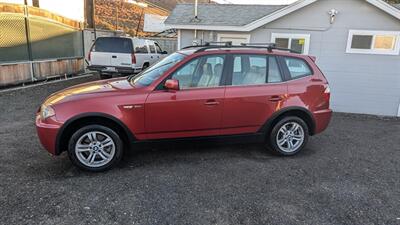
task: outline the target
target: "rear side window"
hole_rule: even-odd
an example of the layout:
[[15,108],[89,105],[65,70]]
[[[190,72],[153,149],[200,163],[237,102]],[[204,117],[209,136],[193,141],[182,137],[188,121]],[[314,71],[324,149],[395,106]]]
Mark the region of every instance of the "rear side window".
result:
[[138,54],[142,53],[147,54],[148,52],[147,46],[144,40],[139,40],[135,41],[135,53],[139,53]]
[[155,46],[153,44],[149,44],[150,52],[152,53],[156,53]]
[[281,75],[276,58],[272,56],[260,55],[234,55],[233,62],[233,66],[232,85],[256,85],[268,83],[275,83],[283,81]]
[[105,38],[98,38],[95,43],[93,47],[92,51],[97,52],[102,52],[121,53],[132,53],[133,51],[133,47],[131,39],[125,38],[112,37],[109,37]]
[[290,74],[290,76],[293,80],[294,79],[306,76],[312,75],[312,72],[309,66],[304,60],[297,58],[285,57],[284,59]]

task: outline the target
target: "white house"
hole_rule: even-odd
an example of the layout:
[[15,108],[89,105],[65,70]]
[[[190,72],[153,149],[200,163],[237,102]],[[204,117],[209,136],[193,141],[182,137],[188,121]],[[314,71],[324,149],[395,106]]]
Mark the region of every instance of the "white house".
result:
[[198,5],[198,17],[194,19],[194,6],[190,4],[178,4],[165,22],[167,26],[178,30],[178,47],[185,47],[195,43],[200,44],[210,41],[232,41],[236,44],[245,42],[260,43],[269,43],[274,42],[281,47],[291,48],[317,57],[317,62],[330,82],[332,94],[332,107],[335,111],[357,113],[394,116],[400,116],[400,7],[387,4],[381,0],[300,0],[290,5],[273,6],[269,5]]

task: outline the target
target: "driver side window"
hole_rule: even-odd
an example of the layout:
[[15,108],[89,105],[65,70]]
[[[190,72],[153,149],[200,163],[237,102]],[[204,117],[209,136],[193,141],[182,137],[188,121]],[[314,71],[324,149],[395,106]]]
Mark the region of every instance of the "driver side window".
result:
[[225,56],[217,55],[212,55],[210,56],[205,56],[197,58],[191,61],[179,69],[172,75],[172,79],[179,80],[180,89],[202,88],[205,87],[216,87],[220,86],[223,70],[225,60]]

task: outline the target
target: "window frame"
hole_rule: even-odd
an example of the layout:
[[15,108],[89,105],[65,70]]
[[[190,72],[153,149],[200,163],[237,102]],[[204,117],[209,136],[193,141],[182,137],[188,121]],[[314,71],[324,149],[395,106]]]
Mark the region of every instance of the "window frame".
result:
[[[287,81],[287,77],[286,72],[281,63],[281,59],[279,55],[275,55],[258,53],[231,53],[233,54],[228,54],[228,58],[229,60],[227,64],[228,67],[226,72],[227,72],[226,80],[225,85],[227,87],[246,87],[257,86],[274,85],[278,85],[283,83]],[[241,55],[253,55],[253,56],[257,55],[262,56],[266,58],[267,66],[267,70],[266,79],[265,83],[261,84],[249,84],[233,85],[233,79],[234,61],[235,57]],[[274,57],[277,63],[281,78],[281,81],[279,82],[268,83],[269,73],[269,59],[270,57]]]
[[[399,55],[400,53],[400,31],[388,31],[366,30],[349,30],[348,38],[347,42],[346,53],[353,54],[363,54],[384,55]],[[376,37],[377,36],[395,36],[396,39],[394,45],[394,49],[390,50],[382,49],[376,49],[374,48]],[[372,36],[371,48],[369,49],[356,49],[352,48],[353,37],[354,35],[371,36]]]
[[[286,56],[279,56],[279,60],[278,60],[282,68],[283,66],[284,70],[284,80],[287,81],[291,81],[304,78],[307,77],[313,76],[315,75],[315,71],[313,69],[310,65],[308,61],[300,57]],[[285,58],[290,58],[298,60],[302,60],[309,69],[310,70],[310,74],[306,75],[298,76],[294,78],[291,75],[290,70],[287,65],[286,62]]]
[[220,56],[224,58],[224,61],[222,74],[219,86],[211,87],[195,87],[183,89],[180,87],[179,91],[187,91],[194,90],[207,89],[224,88],[228,85],[227,82],[227,76],[230,64],[230,54],[226,54],[216,53],[214,54],[206,54],[197,56],[192,58],[185,62],[173,71],[171,71],[169,75],[158,84],[155,90],[166,90],[164,86],[166,80],[171,79],[174,74],[181,69],[185,67],[185,66],[198,59],[203,60],[200,58],[204,57],[207,57]]
[[289,39],[289,44],[288,48],[291,49],[291,45],[292,39],[305,39],[304,48],[304,52],[300,54],[306,55],[310,54],[309,53],[310,48],[311,34],[307,34],[289,33],[272,33],[271,36],[271,43],[275,43],[277,38],[285,38]]

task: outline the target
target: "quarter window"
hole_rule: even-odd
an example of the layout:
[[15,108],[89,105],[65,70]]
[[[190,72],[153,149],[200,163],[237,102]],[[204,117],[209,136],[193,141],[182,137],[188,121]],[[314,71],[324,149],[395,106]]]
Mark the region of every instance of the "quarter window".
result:
[[176,79],[179,80],[179,84],[181,89],[186,89],[208,87],[215,87],[220,86],[222,77],[224,64],[225,60],[225,56],[217,55],[210,56],[206,56],[200,57],[188,63],[179,69],[172,75],[172,79]]
[[282,80],[279,68],[275,57],[263,55],[234,55],[233,71],[232,80],[232,85],[238,86],[239,85],[258,85],[267,83],[272,83],[281,82]]
[[156,53],[155,46],[153,44],[149,44],[150,52],[152,53]]
[[296,58],[285,57],[285,61],[288,69],[290,73],[291,78],[294,79],[306,76],[312,75],[312,73],[310,68],[306,62],[304,60]]
[[355,30],[351,30],[350,29],[346,53],[371,54],[381,54],[394,55],[398,55],[400,51],[400,32],[382,31],[371,31]]

